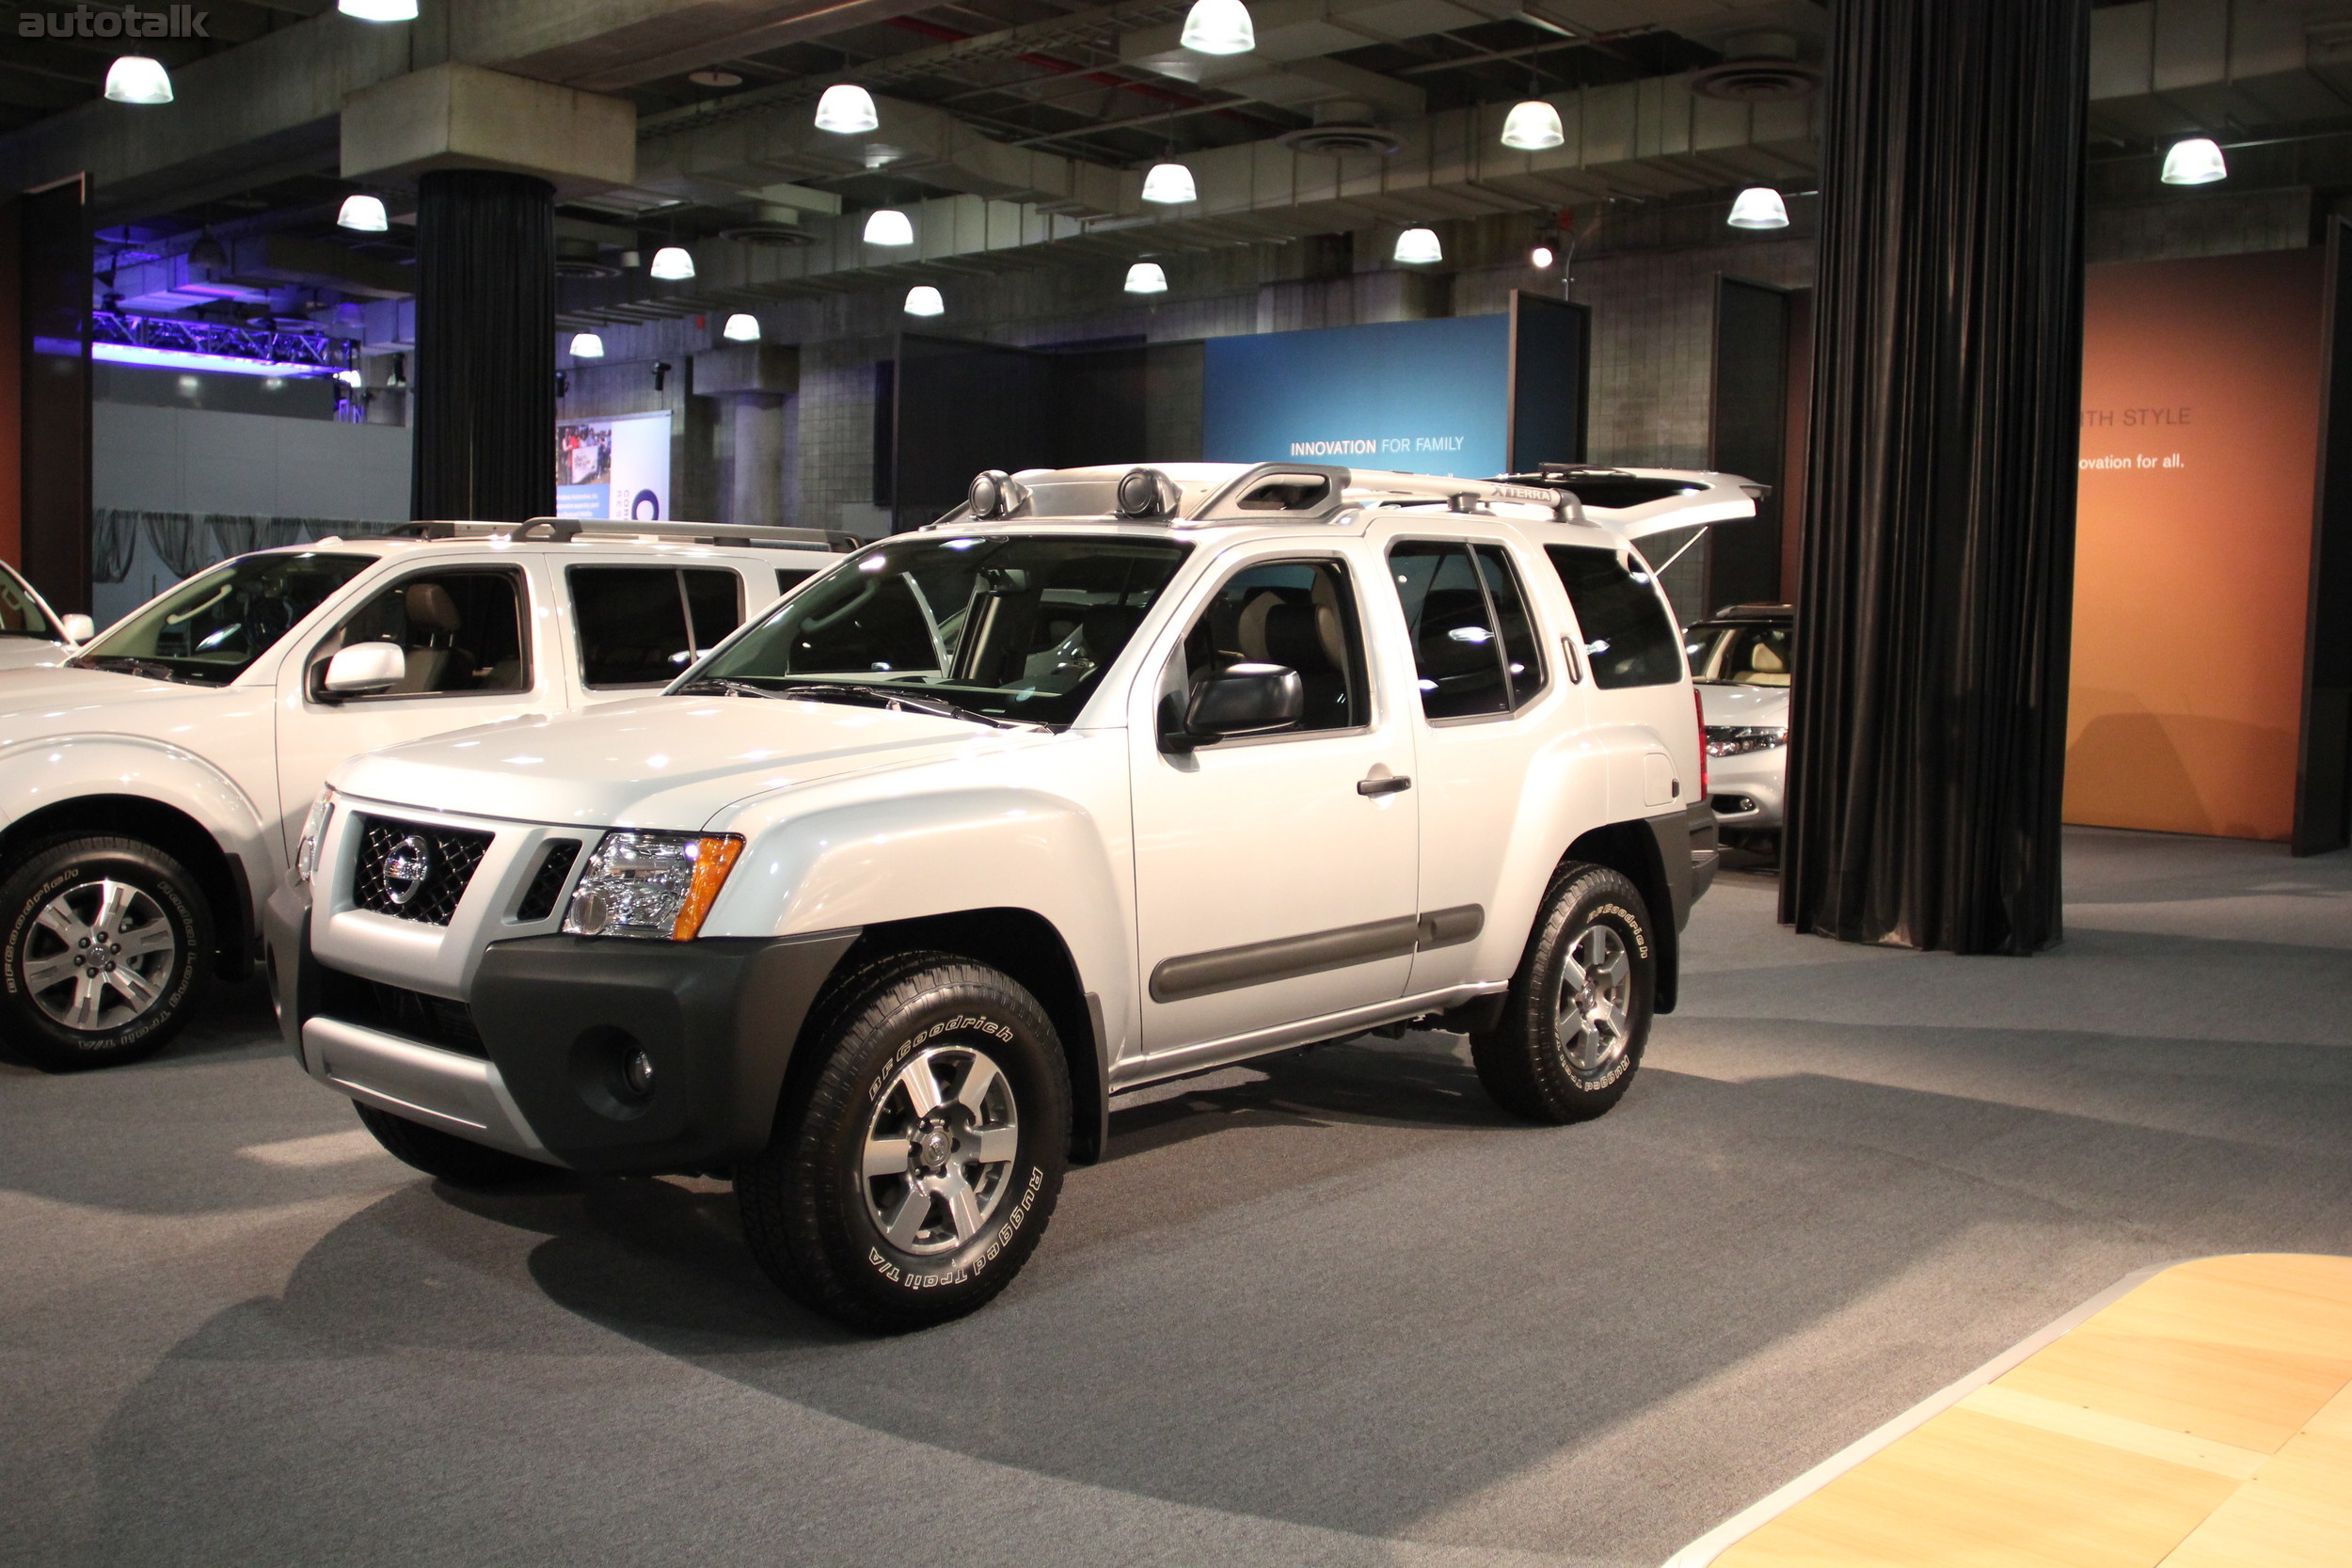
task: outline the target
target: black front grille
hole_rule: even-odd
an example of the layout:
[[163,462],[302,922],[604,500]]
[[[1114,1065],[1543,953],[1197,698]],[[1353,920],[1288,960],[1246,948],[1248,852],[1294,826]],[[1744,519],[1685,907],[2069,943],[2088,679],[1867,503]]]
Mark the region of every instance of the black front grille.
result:
[[468,1004],[362,978],[320,963],[317,967],[320,1015],[390,1033],[485,1060],[487,1055]]
[[519,923],[544,920],[552,913],[580,847],[577,840],[563,839],[550,842],[516,911],[516,918]]
[[352,892],[357,908],[432,925],[446,927],[494,836],[487,832],[441,828],[362,816]]

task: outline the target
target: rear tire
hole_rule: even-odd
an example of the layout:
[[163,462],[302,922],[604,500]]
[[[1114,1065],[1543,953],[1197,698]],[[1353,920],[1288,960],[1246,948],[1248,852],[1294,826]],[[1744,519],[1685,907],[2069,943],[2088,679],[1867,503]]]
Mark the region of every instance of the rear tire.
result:
[[558,1168],[485,1146],[355,1101],[354,1105],[362,1123],[388,1151],[415,1169],[461,1188],[488,1191],[530,1183],[555,1175]]
[[793,1299],[860,1332],[890,1333],[928,1326],[975,1311],[1007,1286],[1037,1245],[1054,1210],[1066,1166],[1071,1114],[1067,1066],[1054,1026],[1031,994],[1001,971],[944,952],[914,952],[885,958],[847,978],[821,1009],[801,1045],[813,1068],[788,1085],[769,1149],[736,1167],[735,1181],[746,1241],[764,1271]]
[[1629,879],[1608,867],[1571,863],[1557,873],[1535,924],[1503,1012],[1495,1028],[1471,1035],[1472,1059],[1482,1083],[1499,1106],[1528,1120],[1558,1125],[1598,1117],[1622,1099],[1640,1063],[1652,1016],[1655,990],[1654,948],[1645,902]]
[[124,837],[90,836],[57,840],[38,847],[0,886],[0,1014],[11,1042],[28,1060],[51,1071],[122,1065],[153,1053],[183,1027],[203,992],[215,957],[211,911],[195,878],[174,858],[148,843]]

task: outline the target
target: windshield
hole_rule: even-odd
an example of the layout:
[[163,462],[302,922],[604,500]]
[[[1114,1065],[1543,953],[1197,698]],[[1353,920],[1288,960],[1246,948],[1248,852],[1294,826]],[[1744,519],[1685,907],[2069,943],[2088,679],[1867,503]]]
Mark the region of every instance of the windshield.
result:
[[46,641],[63,641],[62,634],[54,626],[36,594],[13,569],[0,562],[0,636],[30,638]]
[[198,575],[132,614],[95,641],[72,663],[96,668],[139,668],[142,673],[205,685],[224,685],[235,679],[318,605],[371,563],[372,556],[271,552],[242,557]]
[[1684,641],[1694,682],[1784,688],[1790,686],[1792,625],[1785,622],[1699,623],[1687,630]]
[[882,544],[856,562],[803,589],[692,673],[680,690],[723,682],[765,692],[817,688],[810,693],[846,702],[918,696],[989,720],[1065,727],[1074,721],[1105,671],[1175,573],[1191,546],[1170,541],[1111,536],[1030,535],[960,537],[925,534]]

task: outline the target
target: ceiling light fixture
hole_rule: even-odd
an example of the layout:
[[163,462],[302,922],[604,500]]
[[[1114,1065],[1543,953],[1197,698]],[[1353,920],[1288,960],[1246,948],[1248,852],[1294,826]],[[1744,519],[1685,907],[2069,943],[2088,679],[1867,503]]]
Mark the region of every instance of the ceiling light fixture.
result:
[[1192,202],[1198,198],[1196,182],[1188,166],[1173,162],[1164,162],[1152,166],[1146,175],[1141,191],[1142,199],[1152,203],[1176,204]]
[[1394,261],[1411,264],[1422,264],[1439,261],[1444,257],[1439,238],[1432,229],[1417,227],[1406,230],[1398,237],[1392,254]]
[[728,316],[723,330],[723,337],[731,341],[757,341],[760,337],[760,326],[755,317],[747,313],[735,313]]
[[2211,138],[2196,137],[2177,142],[2168,150],[2160,175],[2161,183],[2191,185],[2217,182],[2227,178],[2227,166],[2221,149]]
[[1244,0],[1196,0],[1187,12],[1179,41],[1184,48],[1200,53],[1221,55],[1248,53],[1255,48],[1254,26]]
[[1550,103],[1538,98],[1518,103],[1509,113],[1500,137],[1502,145],[1515,150],[1531,151],[1561,147],[1565,141],[1564,126],[1557,109]]
[[167,103],[173,101],[173,92],[168,72],[161,63],[151,57],[126,55],[114,60],[105,78],[103,96],[109,101],[144,105]]
[[210,273],[225,269],[229,263],[227,252],[218,240],[213,236],[208,227],[201,231],[199,238],[185,253],[185,262],[192,269],[200,268]]
[[649,275],[657,280],[680,280],[691,279],[696,276],[695,265],[689,252],[681,246],[668,245],[657,250],[648,268]]
[[389,227],[388,213],[380,198],[366,194],[355,194],[346,198],[341,205],[336,222],[339,227],[363,232],[385,232]]
[[1532,251],[1530,257],[1530,265],[1539,270],[1548,269],[1553,264],[1555,258],[1554,253],[1549,245],[1537,245]]
[[1165,272],[1160,264],[1149,261],[1135,262],[1127,271],[1123,292],[1139,294],[1166,293],[1168,286]]
[[569,353],[575,358],[586,359],[600,358],[605,355],[605,348],[599,334],[587,332],[574,334],[569,345]]
[[338,8],[341,13],[358,20],[373,23],[391,23],[416,20],[419,12],[418,0],[338,0]]
[[869,214],[863,230],[863,242],[875,245],[897,246],[913,245],[916,241],[911,221],[906,214],[896,209],[885,208],[876,210]]
[[1751,187],[1741,192],[1735,201],[1726,221],[1728,226],[1747,230],[1772,230],[1788,228],[1789,221],[1783,198],[1778,191],[1770,187]]
[[815,114],[814,123],[818,129],[835,134],[848,135],[870,132],[879,129],[879,118],[874,100],[866,89],[853,84],[842,83],[829,87],[821,96]]
[[905,298],[903,309],[907,314],[927,317],[940,316],[945,310],[944,299],[938,288],[929,285],[918,285],[910,289]]

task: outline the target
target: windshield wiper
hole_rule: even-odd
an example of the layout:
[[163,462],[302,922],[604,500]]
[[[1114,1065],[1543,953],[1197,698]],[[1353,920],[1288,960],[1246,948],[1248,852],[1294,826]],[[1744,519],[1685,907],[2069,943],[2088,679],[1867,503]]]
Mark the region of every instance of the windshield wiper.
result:
[[180,673],[162,663],[128,656],[86,656],[71,661],[80,667],[119,671],[173,683],[180,683],[184,679]]
[[1031,727],[972,710],[939,697],[914,694],[898,689],[848,683],[813,683],[798,684],[769,695],[865,703],[900,710],[966,721],[995,728],[1027,728]]
[[719,691],[733,695],[766,698],[776,698],[783,694],[748,682],[718,677],[699,677],[677,688],[677,694],[711,691]]

